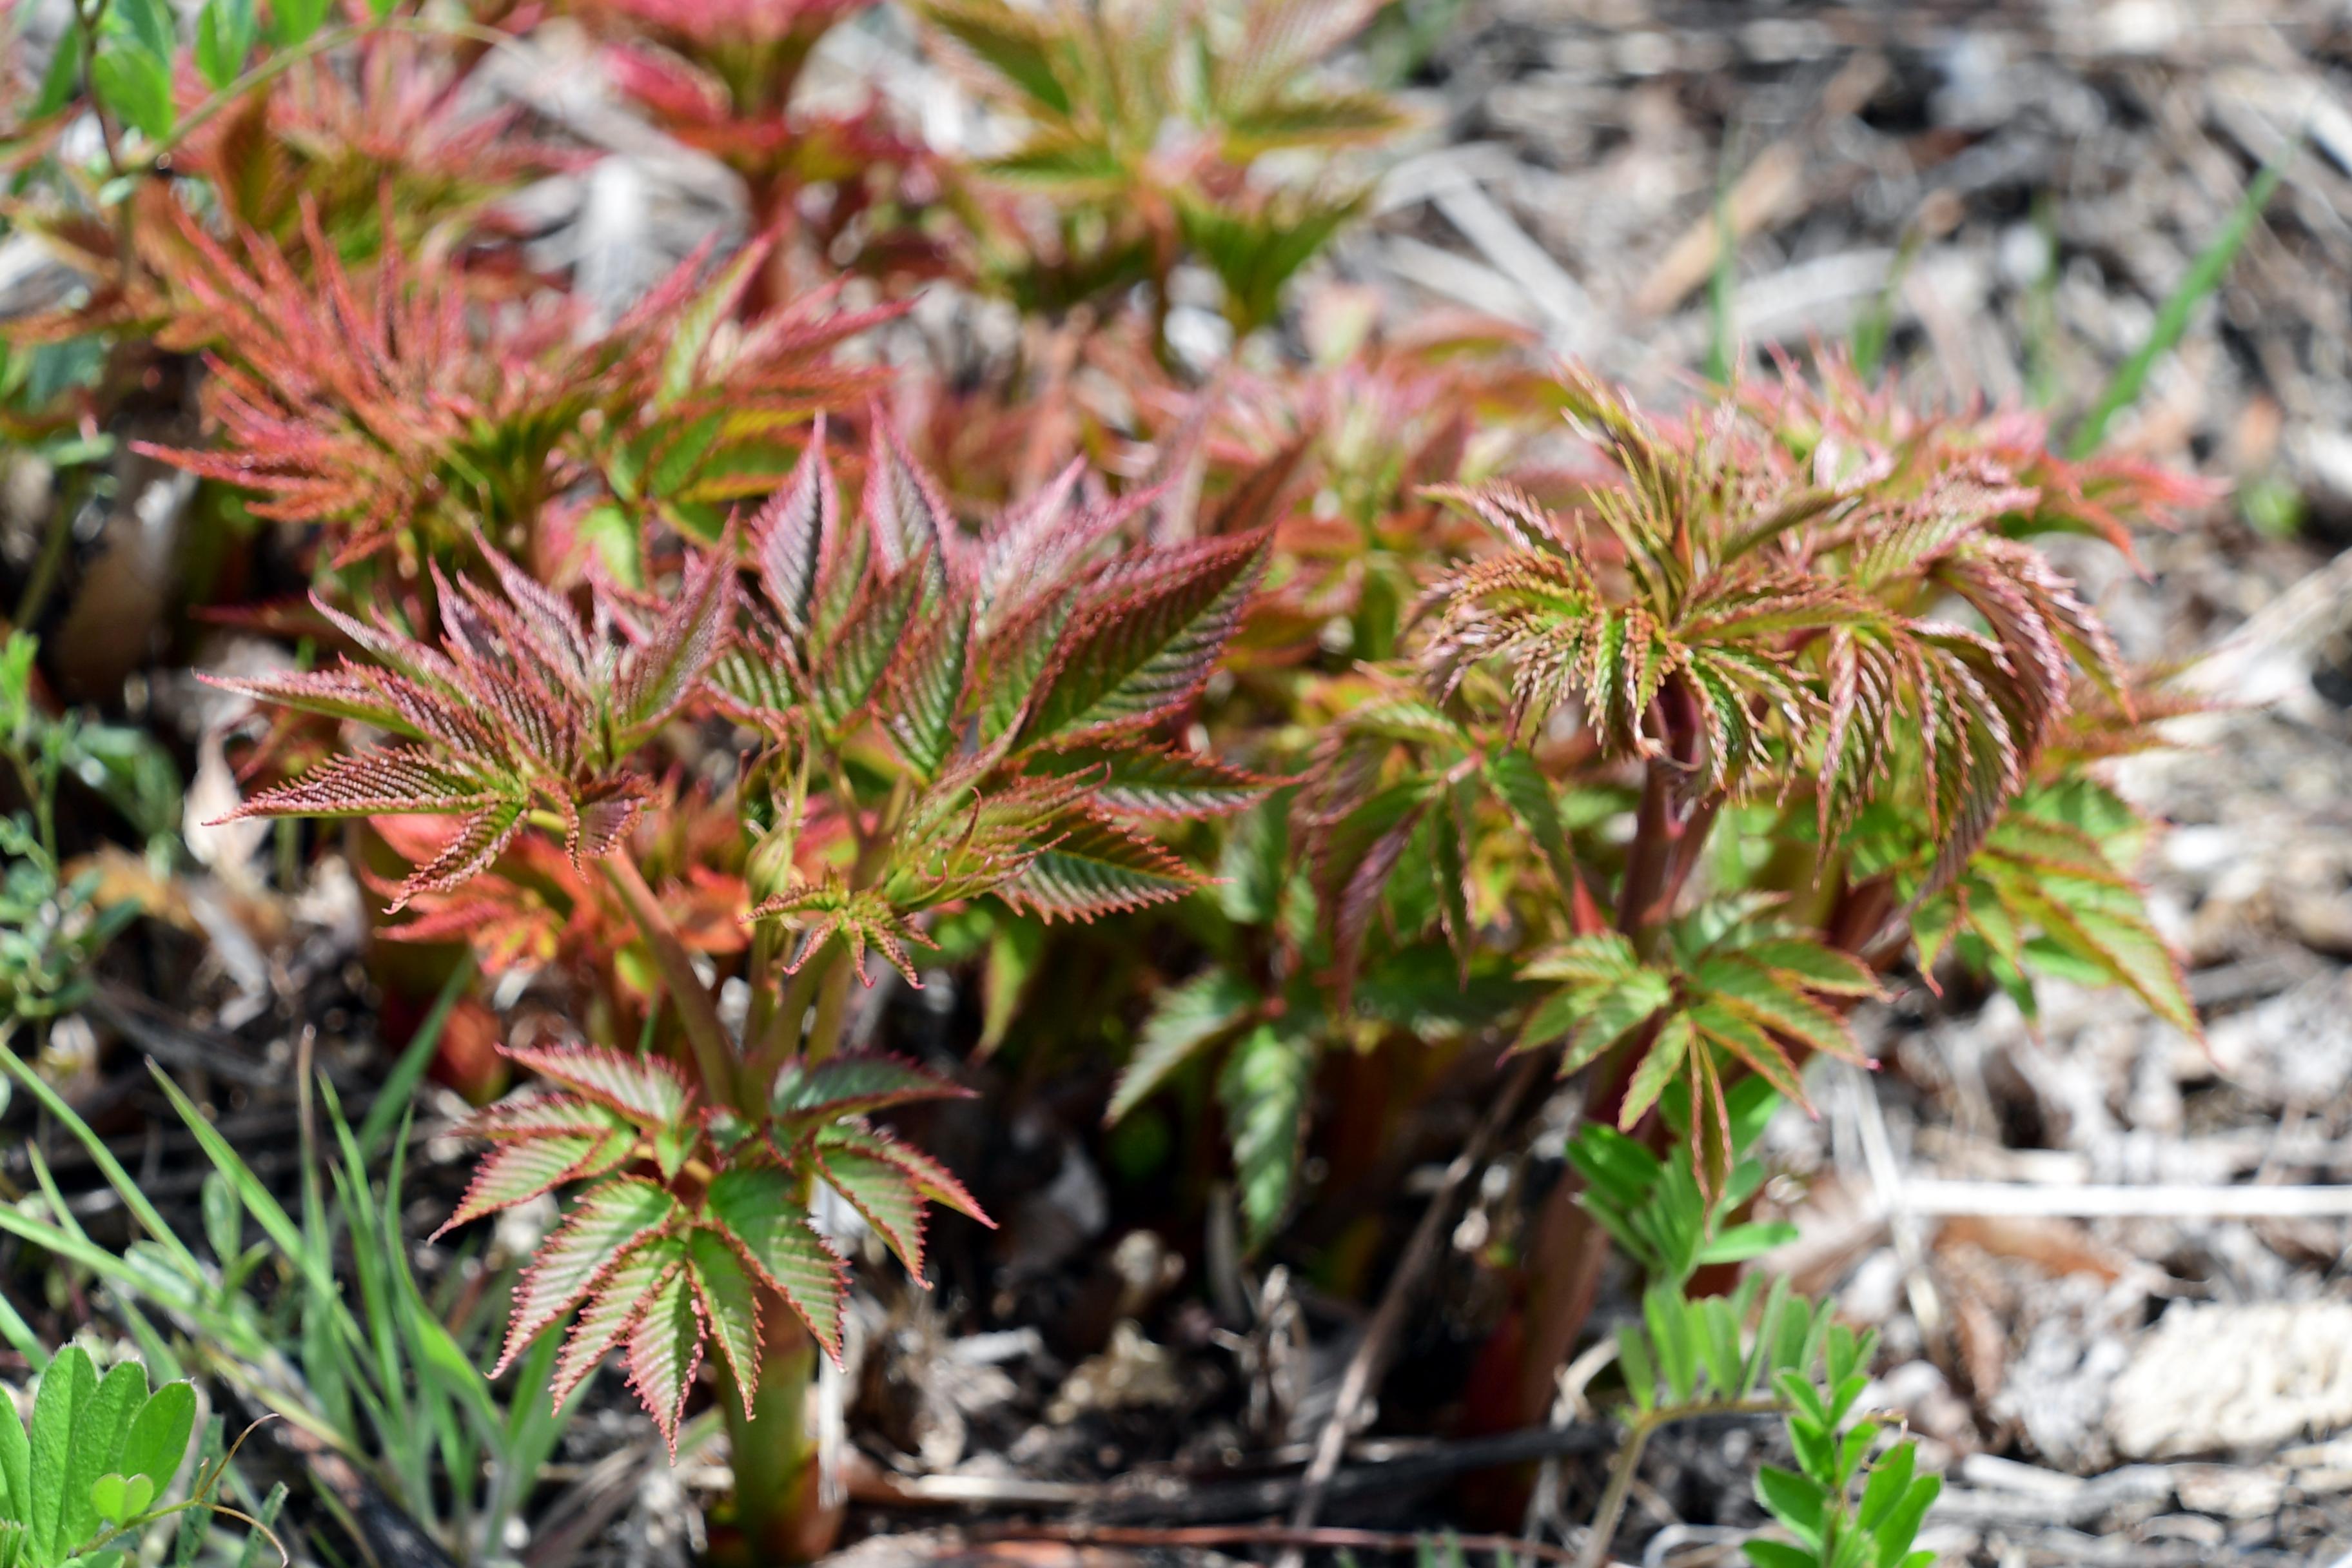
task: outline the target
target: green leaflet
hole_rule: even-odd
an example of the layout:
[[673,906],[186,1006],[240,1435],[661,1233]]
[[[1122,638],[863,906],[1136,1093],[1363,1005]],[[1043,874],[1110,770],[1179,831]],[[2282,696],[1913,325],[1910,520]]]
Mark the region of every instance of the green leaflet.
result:
[[1570,898],[1578,879],[1574,858],[1549,782],[1545,779],[1530,756],[1516,748],[1487,752],[1480,763],[1490,787],[1518,820],[1545,858],[1561,899]]
[[28,1436],[21,1419],[12,1408],[0,1411],[0,1514],[20,1522],[29,1517],[31,1458]]
[[827,1184],[847,1200],[869,1224],[918,1282],[922,1282],[924,1210],[922,1195],[904,1170],[891,1161],[849,1148],[832,1148],[818,1154],[818,1168]]
[[1094,594],[1068,625],[1047,668],[1044,688],[1030,703],[1019,733],[1020,743],[1097,737],[1142,727],[1192,698],[1230,636],[1266,561],[1268,540],[1260,534],[1211,541],[1162,553],[1164,560]]
[[[1226,311],[1239,332],[1246,333],[1266,324],[1276,315],[1284,285],[1360,209],[1365,193],[1353,193],[1335,201],[1300,195],[1273,201],[1259,210],[1238,210],[1180,193],[1175,210],[1181,237],[1206,260],[1226,289]],[[1280,140],[1283,132],[1272,116],[1259,116],[1255,130],[1241,132],[1246,141]]]
[[1231,1049],[1218,1084],[1231,1140],[1244,1227],[1253,1245],[1265,1240],[1288,1208],[1301,1152],[1304,1112],[1318,1053],[1312,1039],[1277,1023],[1265,1023],[1250,1030]]
[[2185,988],[2176,955],[2149,921],[2140,891],[2122,868],[2139,849],[2147,826],[2120,797],[2085,779],[2025,795],[2003,815],[1969,863],[1959,888],[1928,901],[1913,923],[1923,967],[1931,967],[1958,937],[1973,937],[1988,950],[1996,973],[2032,1012],[2029,973],[2056,973],[2086,984],[2115,984],[2132,991],[2155,1015],[2195,1036],[2202,1027]]
[[686,1242],[676,1234],[657,1234],[628,1252],[598,1285],[561,1348],[550,1385],[550,1396],[559,1407],[626,1337],[655,1290],[685,1265]]
[[1059,80],[1049,37],[1030,16],[992,0],[932,0],[920,8],[923,18],[944,31],[1049,113],[1059,116],[1071,113],[1071,98]]
[[1575,989],[1611,984],[1625,980],[1638,971],[1641,963],[1629,939],[1615,931],[1603,931],[1579,937],[1522,966],[1522,973],[1528,979],[1564,982]]
[[62,1539],[68,1506],[64,1480],[70,1467],[78,1417],[95,1392],[98,1377],[89,1357],[79,1346],[68,1345],[50,1362],[37,1395],[30,1428],[30,1484],[23,1522],[26,1525],[28,1555],[37,1563],[54,1562],[76,1542]]
[[769,1096],[772,1115],[793,1121],[835,1119],[920,1101],[965,1097],[966,1090],[902,1058],[876,1053],[848,1053],[811,1065],[794,1058],[781,1068]]
[[701,1359],[703,1333],[688,1268],[673,1269],[654,1290],[628,1331],[626,1355],[629,1381],[675,1455],[677,1428]]
[[1762,1026],[1786,1034],[1811,1049],[1852,1060],[1857,1055],[1849,1029],[1840,1016],[1809,999],[1799,985],[1783,980],[1777,973],[1738,954],[1701,962],[1692,973],[1693,984],[1727,1008],[1745,1015]]
[[580,1301],[626,1251],[667,1225],[677,1214],[677,1203],[666,1188],[641,1179],[623,1176],[593,1190],[581,1198],[561,1226],[539,1247],[516,1292],[507,1344],[499,1366],[509,1364],[537,1334]]
[[760,1320],[755,1286],[745,1264],[722,1235],[707,1227],[697,1227],[687,1239],[687,1268],[704,1321],[740,1394],[748,1417],[759,1381]]
[[1163,990],[1141,1029],[1134,1055],[1118,1080],[1105,1115],[1106,1123],[1117,1122],[1150,1096],[1187,1062],[1240,1024],[1259,997],[1255,986],[1223,967],[1213,967],[1181,984]]
[[841,624],[821,638],[822,652],[811,679],[818,710],[830,730],[837,734],[866,708],[902,649],[912,616],[926,582],[924,573],[912,564],[886,578],[865,579],[860,593],[846,610]]
[[840,1354],[842,1305],[847,1284],[841,1261],[810,1226],[804,1207],[794,1199],[788,1179],[774,1168],[737,1166],[719,1174],[710,1184],[705,1203],[705,1218],[720,1230],[761,1279],[782,1296],[830,1354]]
[[1673,993],[1672,980],[1656,970],[1639,969],[1600,992],[1576,1019],[1574,1032],[1561,1060],[1561,1072],[1570,1072],[1591,1061],[1646,1022],[1670,1002]]
[[215,91],[225,89],[239,76],[258,32],[252,0],[209,0],[199,14],[194,55],[199,72]]
[[63,1502],[57,1538],[62,1548],[91,1540],[100,1529],[99,1514],[90,1492],[100,1478],[116,1471],[130,1423],[149,1396],[145,1368],[134,1360],[116,1363],[97,1384],[86,1404],[77,1412],[63,1475]]
[[1228,919],[1244,925],[1271,925],[1281,912],[1285,891],[1291,882],[1291,846],[1286,792],[1234,820],[1218,865],[1217,901]]
[[2009,901],[2033,920],[2049,938],[2090,963],[2113,981],[2130,989],[2159,1016],[2192,1036],[2201,1037],[2201,1026],[2182,979],[2177,957],[2139,910],[2137,896],[2126,889],[2121,898],[2107,885],[2052,876],[2032,888],[2012,888]]
[[1200,885],[1200,878],[1177,857],[1156,842],[1113,823],[1089,815],[1065,819],[1064,830],[1045,844],[1018,876],[1000,889],[1000,895],[1014,906],[1050,921],[1065,919],[1083,921],[1182,897]]
[[935,775],[950,757],[958,738],[958,717],[967,675],[967,657],[971,624],[970,606],[929,606],[907,651],[893,669],[881,704],[884,720],[903,756],[926,781]]
[[1739,950],[1739,956],[1811,991],[1843,996],[1867,997],[1878,994],[1879,986],[1873,971],[1851,955],[1805,939],[1776,938],[1755,942]]
[[1183,817],[1228,814],[1257,804],[1276,783],[1227,766],[1208,756],[1165,747],[1075,747],[1040,752],[1028,766],[1032,775],[1093,778],[1100,781],[1093,797],[1099,807],[1124,817]]
[[1630,1081],[1619,1116],[1620,1131],[1630,1131],[1649,1110],[1670,1081],[1681,1071],[1683,1064],[1694,1047],[1696,1034],[1687,1014],[1676,1014],[1667,1018],[1660,1026],[1656,1037]]

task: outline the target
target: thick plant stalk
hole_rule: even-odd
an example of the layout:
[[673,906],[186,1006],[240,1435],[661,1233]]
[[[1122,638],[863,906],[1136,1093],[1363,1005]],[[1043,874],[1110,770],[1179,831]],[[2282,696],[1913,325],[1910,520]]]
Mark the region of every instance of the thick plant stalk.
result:
[[[1708,795],[1678,811],[1675,786],[1701,765],[1699,720],[1686,691],[1670,679],[1652,708],[1652,722],[1668,754],[1648,763],[1636,812],[1636,827],[1616,906],[1616,927],[1645,955],[1655,952],[1678,899],[1703,854],[1722,803],[1719,795]],[[1608,1247],[1607,1237],[1576,1200],[1580,1186],[1574,1170],[1565,1171],[1539,1209],[1529,1255],[1541,1260],[1521,1321],[1522,1335],[1507,1411],[1488,1425],[1508,1428],[1540,1421],[1551,1404],[1556,1370],[1566,1361],[1592,1310]],[[1633,1070],[1647,1050],[1652,1036],[1644,1030],[1607,1053],[1593,1068],[1582,1115],[1586,1121],[1614,1122]]]
[[[818,1348],[788,1302],[763,1287],[760,1292],[759,1313],[762,1335],[758,1380],[749,1417],[732,1377],[720,1366],[720,1402],[729,1431],[735,1479],[735,1508],[745,1563],[761,1565],[809,1561],[828,1550],[839,1521],[838,1510],[821,1508],[806,1410]],[[637,867],[623,847],[603,860],[607,879],[628,906],[665,978],[708,1095],[716,1101],[735,1105],[740,1093],[734,1049],[686,949]]]
[[811,1561],[829,1549],[840,1525],[841,1510],[824,1508],[820,1500],[816,1443],[808,1427],[807,1406],[820,1350],[785,1300],[762,1288],[759,1298],[763,1341],[752,1415],[747,1419],[734,1380],[722,1371],[719,1393],[730,1436],[736,1518],[745,1564],[764,1565]]

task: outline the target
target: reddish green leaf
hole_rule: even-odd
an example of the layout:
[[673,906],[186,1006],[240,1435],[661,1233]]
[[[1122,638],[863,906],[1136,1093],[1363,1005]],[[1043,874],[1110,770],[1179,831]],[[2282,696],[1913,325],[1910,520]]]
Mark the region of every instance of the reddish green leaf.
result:
[[796,1058],[784,1064],[772,1088],[769,1108],[777,1119],[797,1122],[861,1114],[898,1105],[931,1100],[970,1098],[972,1092],[899,1058],[881,1053],[845,1053],[811,1065]]
[[863,1215],[919,1284],[929,1285],[922,1273],[925,1212],[921,1196],[904,1170],[898,1164],[841,1145],[818,1150],[817,1165],[824,1180]]
[[467,817],[442,850],[431,861],[415,868],[398,887],[387,906],[387,912],[398,912],[417,894],[446,891],[457,887],[488,869],[523,825],[525,806],[518,801],[494,805]]
[[685,1242],[673,1234],[654,1235],[621,1258],[593,1291],[560,1352],[549,1389],[553,1406],[560,1409],[583,1380],[593,1374],[607,1354],[619,1346],[667,1277],[684,1267]]
[[1775,1041],[1748,1016],[1712,1001],[1698,1003],[1690,1009],[1691,1022],[1706,1038],[1725,1048],[1745,1062],[1783,1097],[1799,1105],[1806,1103],[1802,1084],[1795,1067]]
[[387,682],[400,680],[399,677],[343,660],[338,668],[247,678],[200,673],[198,679],[207,685],[252,697],[259,701],[338,719],[356,721],[411,739],[424,738],[409,725],[399,704],[387,695]]
[[1576,987],[1613,984],[1629,976],[1641,966],[1631,941],[1617,931],[1603,931],[1575,938],[1557,949],[1542,953],[1521,970],[1528,979],[1562,982]]
[[1630,1132],[1681,1069],[1695,1046],[1695,1032],[1688,1016],[1675,1013],[1664,1021],[1630,1080],[1618,1119],[1619,1131]]
[[646,1127],[667,1127],[685,1119],[693,1096],[676,1065],[661,1058],[628,1055],[602,1047],[559,1046],[506,1048],[503,1053],[524,1068],[564,1085]]
[[507,1342],[499,1367],[502,1371],[537,1335],[585,1296],[631,1249],[663,1229],[677,1214],[676,1199],[664,1188],[642,1179],[625,1177],[606,1183],[582,1196],[562,1226],[542,1241],[518,1284],[511,1310]]
[[627,1360],[629,1382],[661,1432],[675,1459],[677,1429],[702,1356],[702,1322],[686,1268],[669,1271],[654,1289],[627,1331]]
[[566,1180],[594,1168],[610,1168],[625,1152],[634,1131],[624,1130],[601,1133],[580,1133],[502,1143],[483,1158],[459,1205],[436,1235],[548,1192]]
[[871,405],[867,470],[862,507],[885,571],[895,575],[919,564],[925,584],[934,595],[947,588],[950,553],[958,537],[957,524],[936,480],[912,460],[879,401]]
[[1077,739],[1142,727],[1184,705],[1196,693],[1234,628],[1267,556],[1267,536],[1260,533],[1201,542],[1125,563],[1095,591],[1064,633],[1042,689],[1031,704],[1018,737],[1024,745],[1055,737]]
[[624,651],[618,662],[613,701],[618,747],[628,750],[670,718],[687,700],[719,652],[732,618],[736,574],[730,561],[712,556],[690,559],[682,592],[651,628],[645,641]]
[[738,1167],[720,1173],[708,1188],[705,1219],[721,1229],[758,1276],[784,1298],[821,1345],[838,1361],[841,1344],[841,1314],[847,1279],[841,1260],[809,1225],[805,1209],[794,1199],[792,1184],[782,1172],[771,1167]]
[[1706,961],[1693,972],[1693,983],[1724,1005],[1815,1051],[1850,1060],[1860,1061],[1860,1054],[1844,1020],[1810,999],[1766,968],[1737,955]]
[[786,483],[756,515],[751,526],[761,581],[768,601],[792,632],[803,633],[810,625],[821,562],[829,541],[838,531],[838,501],[824,449],[826,423],[820,413],[800,458]]
[[1156,842],[1110,822],[1085,814],[1068,817],[1065,830],[1045,846],[1021,873],[998,891],[1008,903],[1048,920],[1070,919],[1083,921],[1182,897],[1201,885],[1202,879],[1178,857]]
[[826,726],[837,732],[866,708],[903,648],[909,622],[923,588],[923,574],[911,569],[864,580],[840,626],[824,637],[812,679],[814,697]]
[[579,1134],[600,1136],[625,1125],[623,1119],[608,1108],[568,1096],[533,1091],[516,1095],[477,1110],[455,1130],[460,1136],[504,1141]]
[[2140,997],[2154,1013],[2184,1032],[2201,1038],[2201,1024],[2182,979],[2177,955],[2139,910],[2136,893],[2126,893],[2127,903],[2118,900],[2112,888],[2053,877],[2009,896],[2055,942],[2091,963]]
[[1599,994],[1580,1019],[1561,1059],[1559,1071],[1564,1074],[1576,1071],[1647,1022],[1672,1000],[1672,985],[1665,976],[1652,969],[1640,969]]
[[944,602],[926,605],[903,654],[894,664],[879,705],[881,716],[907,762],[926,780],[936,774],[953,752],[958,741],[960,706],[965,685],[971,618],[971,605],[957,595]]
[[740,1396],[746,1418],[751,1417],[758,1382],[761,1339],[756,1289],[744,1263],[729,1241],[709,1227],[696,1227],[687,1238],[688,1269],[703,1319]]
[[1082,747],[1040,752],[1026,763],[1031,773],[1097,780],[1087,798],[1096,808],[1122,816],[1181,818],[1230,814],[1257,803],[1279,782],[1235,769],[1203,754],[1165,747]]
[[499,795],[475,777],[438,763],[429,752],[416,747],[398,746],[332,757],[295,782],[262,792],[243,803],[226,820],[260,816],[299,816],[335,817],[404,813],[458,814],[474,812],[498,803]]
[[919,1194],[994,1229],[996,1225],[957,1177],[937,1160],[914,1146],[899,1142],[877,1130],[856,1124],[844,1124],[826,1130],[816,1139],[820,1146],[847,1148],[895,1164],[906,1174]]
[[1811,941],[1795,938],[1775,938],[1755,942],[1738,950],[1739,956],[1774,972],[1783,979],[1808,991],[1842,996],[1870,997],[1880,994],[1876,977],[1867,965],[1849,954]]

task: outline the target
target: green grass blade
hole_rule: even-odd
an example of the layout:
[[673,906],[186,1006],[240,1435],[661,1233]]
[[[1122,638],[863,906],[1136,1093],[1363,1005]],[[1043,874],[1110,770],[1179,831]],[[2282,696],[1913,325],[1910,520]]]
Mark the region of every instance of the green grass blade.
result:
[[1901,291],[1925,239],[1916,221],[1904,230],[1881,288],[1859,315],[1853,330],[1850,352],[1854,371],[1866,381],[1876,377],[1892,337],[1895,316]]
[[2080,459],[2098,450],[2114,416],[2137,401],[2155,362],[2178,345],[2198,304],[2220,287],[2291,163],[2303,148],[2305,136],[2299,130],[2260,171],[2239,204],[2158,310],[2147,339],[2117,369],[2068,445],[2068,456]]
[[88,1151],[96,1165],[138,1222],[193,1280],[205,1278],[201,1264],[97,1134],[46,1081],[11,1050],[0,1046],[0,1064]]
[[37,1373],[46,1367],[49,1353],[29,1324],[26,1321],[4,1291],[0,1291],[0,1338],[5,1338],[8,1344],[26,1359],[31,1371]]
[[1710,341],[1706,374],[1709,381],[1718,386],[1730,386],[1738,361],[1737,283],[1738,237],[1730,204],[1730,184],[1719,180],[1715,204],[1717,251],[1709,285]]

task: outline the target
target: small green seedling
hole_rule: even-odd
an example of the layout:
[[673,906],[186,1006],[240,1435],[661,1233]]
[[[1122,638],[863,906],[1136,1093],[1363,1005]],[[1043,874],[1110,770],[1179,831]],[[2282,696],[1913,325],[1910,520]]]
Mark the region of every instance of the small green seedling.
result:
[[29,1431],[12,1413],[0,1414],[0,1568],[117,1568],[131,1559],[137,1528],[166,1514],[205,1504],[221,1468],[198,1477],[186,1501],[157,1508],[187,1453],[197,1407],[194,1385],[183,1380],[150,1392],[145,1368],[134,1360],[119,1363],[100,1376],[88,1352],[69,1344],[50,1362],[36,1396]]
[[1780,1372],[1775,1384],[1790,1406],[1786,1423],[1800,1471],[1763,1466],[1755,1483],[1759,1500],[1795,1542],[1757,1540],[1742,1545],[1754,1568],[1929,1568],[1937,1554],[1912,1547],[1925,1516],[1940,1491],[1940,1478],[1916,1475],[1916,1444],[1906,1440],[1865,1464],[1884,1428],[1868,1417],[1849,1420],[1866,1385],[1873,1339],[1833,1325],[1822,1348],[1824,1381],[1818,1386],[1794,1369]]

